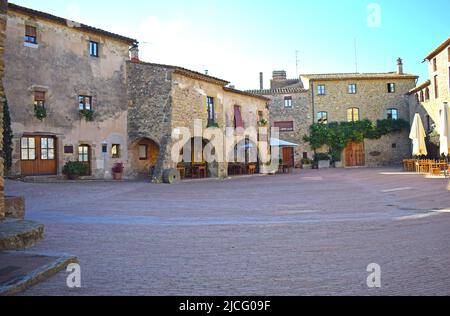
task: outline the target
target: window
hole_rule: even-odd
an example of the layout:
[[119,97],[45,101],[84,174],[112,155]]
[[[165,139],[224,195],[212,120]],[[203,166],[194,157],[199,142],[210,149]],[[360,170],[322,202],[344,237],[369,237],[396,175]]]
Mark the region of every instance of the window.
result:
[[328,122],[328,112],[318,112],[317,117],[317,122],[323,124],[327,124]]
[[54,139],[52,138],[41,138],[41,160],[54,160],[55,158],[55,148]]
[[357,108],[349,108],[347,111],[347,118],[348,122],[355,122],[359,121],[360,117],[359,116],[359,109]]
[[92,97],[90,96],[79,96],[79,110],[92,110]]
[[99,57],[99,44],[98,42],[90,41],[89,44],[89,50],[90,56],[95,57]]
[[435,57],[432,61],[433,69],[434,72],[437,71],[437,60]]
[[264,118],[264,112],[262,111],[258,111],[257,116],[258,122],[261,122]]
[[424,102],[424,93],[422,90],[420,93],[420,98],[419,96],[420,102]]
[[35,27],[26,25],[25,30],[25,42],[28,43],[33,44],[37,44],[37,28]]
[[214,98],[210,97],[207,97],[207,102],[208,120],[208,125],[214,124],[216,120],[215,117],[215,111]]
[[392,109],[388,109],[387,112],[387,118],[391,120],[398,120],[398,110],[393,108]]
[[351,94],[356,94],[357,92],[357,85],[355,84],[349,84],[348,87],[348,93]]
[[387,85],[388,93],[395,93],[396,86],[395,83],[388,83]]
[[139,160],[147,160],[148,158],[148,145],[142,144],[140,145],[139,146]]
[[429,88],[426,88],[425,91],[425,95],[424,96],[425,100],[429,100],[430,99],[430,95]]
[[113,144],[111,150],[111,155],[113,159],[116,159],[120,158],[120,145],[118,144]]
[[436,74],[434,77],[434,82],[435,98],[437,99],[439,96],[438,79],[438,77]]
[[292,108],[292,96],[285,96],[284,99],[284,104],[285,108]]
[[293,121],[288,121],[284,122],[276,122],[274,123],[274,127],[279,128],[280,132],[290,132],[294,131],[294,125]]
[[37,107],[45,107],[45,92],[35,91],[34,94],[34,106]]
[[80,147],[79,145],[79,162],[89,162],[89,146],[85,145],[81,145]]
[[326,94],[326,90],[325,85],[318,85],[317,90],[318,88],[318,95],[324,95]]
[[237,128],[244,128],[244,125],[241,112],[241,107],[239,106],[234,106],[234,127]]
[[35,138],[33,137],[23,137],[21,140],[21,160],[35,160],[36,158],[36,149]]

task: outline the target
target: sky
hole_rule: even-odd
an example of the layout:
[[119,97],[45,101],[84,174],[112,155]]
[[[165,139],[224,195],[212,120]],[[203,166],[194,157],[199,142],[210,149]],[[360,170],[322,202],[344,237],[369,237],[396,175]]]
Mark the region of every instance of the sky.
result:
[[259,89],[259,73],[264,72],[266,89],[273,70],[286,70],[289,78],[294,78],[303,73],[365,72],[387,72],[396,70],[396,61],[399,56],[404,60],[405,72],[419,75],[422,82],[428,79],[426,63],[422,63],[425,56],[450,36],[450,0],[314,0],[206,0],[131,0],[127,1],[107,0],[15,0],[10,2],[66,18],[136,39],[140,42],[141,57],[143,61],[175,65],[202,72],[208,70],[209,74],[229,81],[239,89]]

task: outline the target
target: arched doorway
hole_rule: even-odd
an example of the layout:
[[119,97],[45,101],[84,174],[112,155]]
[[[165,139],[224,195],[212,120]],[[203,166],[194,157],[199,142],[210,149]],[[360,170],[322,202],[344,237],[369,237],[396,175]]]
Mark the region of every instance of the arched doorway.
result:
[[157,163],[160,151],[160,147],[156,142],[149,138],[141,138],[133,143],[131,147],[131,165],[135,175],[137,178],[146,179],[153,176],[154,169]]
[[180,151],[180,155],[182,160],[177,167],[183,177],[190,178],[201,178],[218,177],[218,163],[210,161],[209,157],[205,157],[205,149],[211,151],[211,155],[215,155],[215,148],[209,148],[210,141],[202,138],[193,138],[186,143]]

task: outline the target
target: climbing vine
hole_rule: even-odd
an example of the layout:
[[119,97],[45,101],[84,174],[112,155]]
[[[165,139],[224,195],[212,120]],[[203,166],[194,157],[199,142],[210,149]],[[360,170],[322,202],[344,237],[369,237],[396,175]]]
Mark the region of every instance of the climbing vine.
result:
[[398,120],[386,119],[384,120],[379,120],[375,123],[369,120],[365,120],[356,122],[335,122],[327,124],[313,124],[310,128],[310,135],[304,137],[304,140],[310,144],[312,149],[316,150],[324,146],[328,146],[330,155],[332,156],[333,161],[341,161],[341,153],[347,146],[350,141],[361,142],[365,139],[378,139],[393,132],[400,132],[409,128],[409,124],[407,121],[400,119]]

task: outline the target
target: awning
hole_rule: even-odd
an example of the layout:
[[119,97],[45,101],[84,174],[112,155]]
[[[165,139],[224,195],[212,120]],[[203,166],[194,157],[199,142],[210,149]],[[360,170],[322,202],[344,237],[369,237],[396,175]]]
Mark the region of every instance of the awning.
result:
[[273,147],[297,147],[300,145],[293,143],[289,142],[274,138],[271,138],[270,141],[270,146]]

